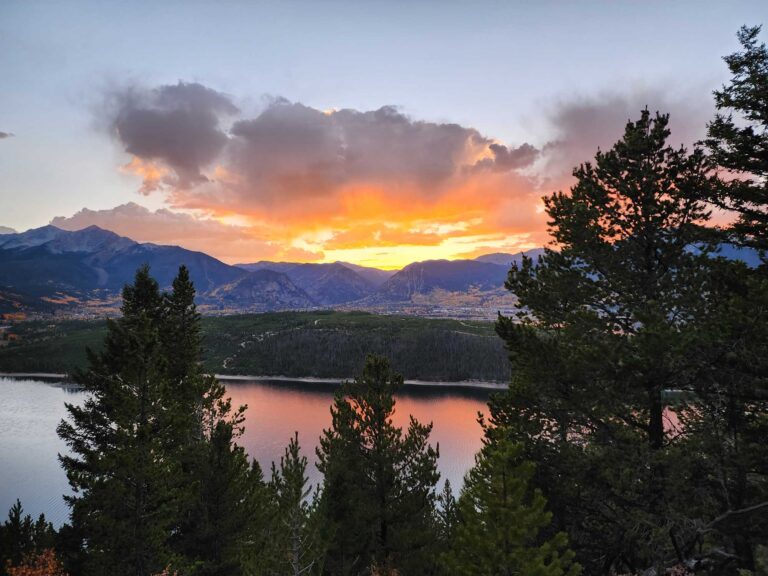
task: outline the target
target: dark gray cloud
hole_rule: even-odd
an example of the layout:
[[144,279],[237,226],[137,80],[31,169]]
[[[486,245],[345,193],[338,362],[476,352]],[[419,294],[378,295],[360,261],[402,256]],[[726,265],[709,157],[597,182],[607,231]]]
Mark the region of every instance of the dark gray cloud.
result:
[[[455,124],[415,121],[391,106],[365,112],[349,109],[325,112],[297,103],[278,100],[272,103],[256,118],[236,122],[230,131],[233,137],[228,149],[228,167],[244,177],[247,193],[271,200],[284,196],[321,195],[346,184],[414,185],[426,195],[439,193],[444,183],[468,168],[499,171],[516,169],[532,162],[535,157],[535,149],[527,144],[518,149],[508,149],[483,136],[475,130]],[[488,156],[480,161],[474,161],[477,155]]]
[[107,108],[108,120],[115,134],[127,152],[145,161],[159,162],[174,172],[173,185],[187,187],[206,180],[203,170],[219,157],[229,138],[221,126],[222,117],[236,114],[238,109],[227,96],[196,83],[179,83],[175,85],[168,85],[150,90],[132,88],[114,91],[109,94]]
[[485,149],[491,142],[479,134],[476,130],[449,123],[432,123],[412,120],[393,107],[383,107],[375,111],[363,112],[352,110],[340,110],[329,117],[331,127],[339,132],[342,142],[342,156],[347,174],[352,180],[397,181],[416,182],[423,185],[438,183],[450,178],[467,160],[467,151]]
[[607,150],[622,137],[627,121],[639,119],[642,109],[647,108],[652,112],[668,113],[670,117],[670,144],[676,146],[683,144],[690,147],[705,135],[706,124],[713,116],[713,106],[706,94],[702,97],[676,97],[659,90],[640,90],[635,92],[602,94],[589,98],[577,98],[560,103],[549,112],[548,119],[556,134],[555,139],[544,147],[542,153],[544,160],[542,172],[546,177],[554,179],[569,175],[575,166],[593,158],[598,149]]
[[[537,156],[537,150],[527,143],[518,148],[507,147],[484,136],[474,129],[456,124],[416,121],[390,105],[371,111],[344,109],[327,112],[279,98],[271,100],[256,117],[243,117],[228,97],[198,84],[179,84],[146,91],[129,90],[113,95],[109,123],[126,151],[145,162],[152,162],[171,172],[162,181],[172,187],[177,198],[190,196],[189,189],[212,180],[225,189],[227,200],[233,207],[262,202],[268,204],[304,197],[326,197],[348,185],[400,186],[417,190],[426,197],[440,195],[446,182],[469,173],[513,171],[530,165]],[[226,115],[235,118],[227,132],[221,122]],[[201,187],[198,193],[210,200],[211,185]],[[151,180],[145,180],[145,189],[158,185],[155,172]]]
[[14,136],[14,134],[7,132],[0,131],[0,140],[3,139],[5,139]]
[[456,175],[472,156],[495,145],[475,130],[454,124],[443,124],[413,121],[392,106],[365,112],[347,109],[326,113],[301,104],[276,101],[254,119],[238,121],[232,128],[233,139],[229,148],[229,166],[244,176],[250,191],[271,197],[286,194],[322,194],[335,187],[356,183],[387,185],[398,184],[415,184],[423,190],[437,190],[443,182]]

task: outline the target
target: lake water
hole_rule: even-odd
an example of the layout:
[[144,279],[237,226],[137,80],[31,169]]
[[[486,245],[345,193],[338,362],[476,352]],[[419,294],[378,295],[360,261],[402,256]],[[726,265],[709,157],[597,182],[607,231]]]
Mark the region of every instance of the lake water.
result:
[[[81,391],[58,383],[0,377],[0,519],[4,518],[8,509],[19,498],[26,511],[34,516],[42,513],[57,526],[66,520],[69,512],[61,496],[69,491],[67,480],[57,460],[57,454],[67,449],[54,431],[60,420],[66,416],[65,402],[80,404],[86,395]],[[301,448],[312,464],[309,468],[310,479],[314,484],[321,479],[314,465],[316,444],[322,430],[330,425],[330,408],[335,388],[334,384],[278,381],[239,381],[227,383],[227,390],[235,405],[247,404],[245,433],[239,442],[251,457],[258,460],[268,477],[271,461],[278,461],[291,436],[298,430]],[[476,420],[478,411],[487,412],[486,404],[490,391],[451,387],[406,386],[398,396],[394,420],[397,425],[407,427],[409,413],[424,423],[433,421],[432,444],[440,444],[439,468],[443,479],[449,478],[456,492],[481,445],[481,429]]]

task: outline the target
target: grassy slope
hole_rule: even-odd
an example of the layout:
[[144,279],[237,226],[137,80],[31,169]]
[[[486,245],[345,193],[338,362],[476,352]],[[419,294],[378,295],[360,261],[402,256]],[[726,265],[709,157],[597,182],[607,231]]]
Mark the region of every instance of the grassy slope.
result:
[[[205,367],[216,373],[330,377],[350,377],[358,371],[366,354],[371,352],[389,356],[394,368],[407,378],[452,381],[472,379],[506,381],[510,371],[501,341],[494,333],[492,323],[480,322],[376,315],[362,312],[284,312],[203,318]],[[85,347],[98,348],[105,332],[104,321],[65,321],[54,324],[47,322],[28,322],[17,325],[14,330],[21,338],[20,343],[0,349],[0,371],[68,372],[86,362]]]

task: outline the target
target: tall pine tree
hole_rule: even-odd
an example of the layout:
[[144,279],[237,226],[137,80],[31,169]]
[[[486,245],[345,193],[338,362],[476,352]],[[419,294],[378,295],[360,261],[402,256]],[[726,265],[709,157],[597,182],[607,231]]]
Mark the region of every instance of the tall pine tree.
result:
[[223,385],[212,375],[204,373],[201,365],[202,347],[201,317],[196,308],[194,287],[186,267],[181,266],[169,293],[164,295],[160,337],[167,368],[167,385],[165,391],[165,401],[171,423],[167,452],[178,464],[180,472],[174,479],[174,492],[179,496],[176,520],[170,541],[174,551],[180,558],[179,563],[187,574],[216,574],[237,576],[246,570],[248,549],[266,527],[261,510],[267,493],[258,464],[250,465],[243,449],[235,444],[242,433],[245,407],[233,408]]
[[718,112],[708,127],[708,134],[705,142],[713,159],[724,173],[729,174],[733,178],[724,178],[713,199],[722,207],[735,212],[739,216],[732,230],[732,239],[760,249],[765,259],[768,248],[768,49],[764,43],[759,43],[760,26],[750,27],[744,26],[737,35],[743,49],[724,58],[732,75],[731,82],[714,92],[715,102]]
[[[720,259],[713,265],[711,283],[718,305],[709,310],[696,332],[696,344],[701,350],[701,356],[711,359],[698,373],[693,407],[682,416],[689,443],[689,453],[704,455],[690,462],[692,476],[700,479],[695,499],[698,516],[693,528],[680,536],[688,548],[709,547],[719,552],[721,558],[704,558],[719,570],[756,569],[760,544],[768,541],[768,522],[764,519],[768,505],[768,453],[763,440],[768,432],[768,363],[768,317],[768,294],[767,265],[752,270],[741,263]],[[725,231],[729,242],[758,248],[765,262],[768,245],[768,58],[768,48],[757,41],[761,28],[744,26],[737,35],[743,50],[724,57],[732,76],[731,81],[714,93],[718,113],[708,127],[707,147],[722,176],[714,198],[715,203],[736,215],[734,221]]]
[[438,452],[428,444],[431,425],[423,425],[411,417],[407,432],[394,425],[395,394],[403,384],[402,377],[391,372],[386,359],[369,355],[360,377],[344,384],[336,395],[332,409],[332,427],[324,432],[317,450],[320,471],[324,474],[322,509],[328,547],[325,563],[326,573],[337,575],[365,574],[374,569],[387,573],[395,569],[404,574],[430,574],[435,568],[435,534],[432,528],[436,483],[439,476],[436,466]]
[[584,163],[573,172],[577,182],[568,193],[558,192],[544,199],[554,246],[535,264],[529,259],[511,269],[506,286],[519,298],[522,310],[517,319],[500,317],[496,330],[506,341],[514,371],[509,394],[491,404],[492,430],[502,430],[524,445],[525,456],[536,464],[536,485],[542,489],[554,514],[553,530],[566,529],[584,567],[591,574],[659,568],[676,549],[669,532],[675,521],[670,498],[677,488],[669,485],[672,437],[664,423],[669,406],[665,390],[693,388],[692,377],[701,364],[687,338],[692,323],[708,306],[708,200],[715,181],[704,153],[668,146],[668,117],[643,111],[638,121],[628,123],[623,137],[610,151],[598,151],[594,163]]
[[75,493],[70,499],[73,525],[65,531],[67,541],[80,539],[81,555],[67,558],[69,564],[81,566],[84,573],[147,575],[171,567],[187,574],[243,574],[252,562],[253,547],[263,540],[266,523],[259,511],[265,502],[266,488],[258,465],[252,465],[236,440],[242,432],[245,406],[234,410],[223,385],[201,370],[201,322],[194,303],[195,291],[185,267],[181,267],[170,294],[162,294],[144,266],[123,292],[122,318],[110,322],[102,353],[89,352],[89,367],[75,376],[90,394],[83,407],[67,406],[71,417],[61,423],[58,431],[73,453],[61,459]]
[[134,282],[123,289],[122,319],[108,322],[108,331],[102,352],[89,352],[89,367],[75,375],[76,381],[83,385],[88,396],[82,407],[68,404],[69,419],[60,424],[58,431],[71,450],[71,454],[59,457],[75,494],[67,498],[72,508],[72,521],[84,539],[83,546],[86,554],[85,573],[141,576],[160,571],[174,559],[167,543],[168,531],[173,524],[176,501],[171,487],[173,477],[180,472],[177,463],[166,452],[169,424],[162,395],[167,384],[166,362],[161,347],[159,324],[162,313],[162,300],[158,287],[145,265],[136,274]]

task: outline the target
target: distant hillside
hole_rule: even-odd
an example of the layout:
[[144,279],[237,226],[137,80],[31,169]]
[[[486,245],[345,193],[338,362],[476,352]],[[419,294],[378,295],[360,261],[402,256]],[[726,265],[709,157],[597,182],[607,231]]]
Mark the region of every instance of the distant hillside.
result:
[[437,289],[453,292],[465,292],[471,289],[481,290],[492,290],[502,287],[508,270],[504,266],[471,260],[432,260],[410,264],[395,274],[383,284],[377,293],[378,298],[388,298],[396,300],[407,300],[416,294],[425,294]]
[[492,318],[498,310],[509,310],[514,304],[514,298],[504,290],[503,285],[508,267],[471,260],[435,261],[411,263],[402,270],[388,271],[341,262],[316,264],[261,261],[237,266],[247,270],[272,270],[284,273],[298,286],[305,290],[319,308],[333,308],[351,310],[365,310],[383,313],[400,313],[442,317]]
[[[338,283],[348,285],[330,289],[328,294],[317,293],[316,301],[326,304],[331,304],[356,300],[367,296],[397,272],[356,265],[345,262],[323,263],[306,263],[259,261],[254,263],[239,264],[235,266],[250,271],[268,269],[285,273],[296,283],[321,281],[327,285]],[[352,271],[354,275],[344,273],[344,269]]]
[[301,286],[318,305],[330,306],[359,300],[373,293],[376,287],[352,269],[340,263],[332,263],[328,264],[300,264],[286,271],[286,273],[296,285]]
[[235,264],[235,266],[244,270],[251,272],[266,269],[284,273],[288,270],[295,267],[300,264],[293,262],[276,262],[263,260],[253,263],[245,263]]
[[[388,271],[341,262],[329,263],[307,263],[262,261],[231,266],[201,252],[190,251],[180,247],[141,243],[95,226],[76,231],[65,231],[52,225],[19,233],[0,234],[0,314],[60,315],[82,317],[113,315],[119,311],[120,292],[124,284],[131,281],[138,267],[146,263],[163,289],[169,288],[181,264],[187,265],[196,288],[201,311],[205,314],[320,309],[352,310],[451,318],[492,319],[498,311],[509,314],[515,310],[516,298],[503,287],[511,263],[520,263],[524,254],[535,259],[545,251],[541,248],[519,253],[495,253],[482,255],[472,260],[433,260],[413,263],[397,271]],[[724,257],[743,261],[752,267],[760,264],[759,255],[753,250],[723,244],[719,253]]]
[[203,296],[203,301],[214,307],[219,307],[226,311],[238,310],[249,311],[291,310],[311,308],[316,306],[316,302],[303,290],[294,284],[286,274],[266,269],[247,273],[234,282],[216,288]]

